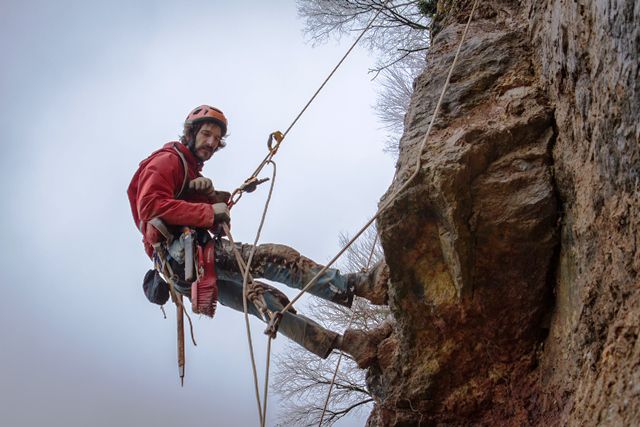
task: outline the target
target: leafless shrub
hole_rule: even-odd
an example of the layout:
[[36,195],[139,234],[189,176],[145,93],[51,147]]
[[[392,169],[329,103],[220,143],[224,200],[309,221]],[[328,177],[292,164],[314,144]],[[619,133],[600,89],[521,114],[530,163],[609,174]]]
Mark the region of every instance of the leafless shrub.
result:
[[[317,426],[321,419],[324,405],[335,369],[339,355],[336,351],[326,359],[321,359],[296,344],[288,343],[288,349],[275,357],[276,370],[273,383],[274,391],[283,398],[284,409],[278,426]],[[329,426],[348,414],[369,408],[373,400],[365,384],[365,374],[347,354],[344,353],[335,381],[322,425]],[[306,310],[326,328],[342,333],[347,327],[368,330],[380,324],[389,314],[388,307],[371,305],[365,299],[356,298],[351,309],[317,298],[312,298]],[[363,270],[368,265],[373,265],[383,257],[383,252],[376,235],[375,227],[370,227],[344,254],[339,266],[341,271],[357,272]],[[341,245],[345,245],[350,239],[347,234],[341,234],[339,238]]]
[[378,92],[378,99],[374,107],[387,133],[384,151],[397,155],[399,139],[404,129],[404,118],[413,89],[413,81],[424,68],[426,51],[430,45],[430,32],[431,18],[435,12],[435,0],[386,1],[382,0],[298,0],[298,14],[305,19],[305,32],[315,44],[324,41],[331,36],[340,37],[344,35],[362,31],[379,10],[380,14],[363,38],[365,45],[379,56],[377,62],[371,71],[375,77],[382,76]]

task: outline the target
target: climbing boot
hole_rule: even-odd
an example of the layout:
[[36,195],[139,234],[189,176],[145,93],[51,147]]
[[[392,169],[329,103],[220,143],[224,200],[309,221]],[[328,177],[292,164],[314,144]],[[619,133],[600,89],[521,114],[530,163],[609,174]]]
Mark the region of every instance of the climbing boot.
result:
[[384,305],[388,303],[388,292],[389,270],[388,265],[383,261],[379,261],[373,268],[366,272],[352,273],[347,274],[346,277],[349,288],[353,289],[355,295],[364,298],[377,305]]
[[378,356],[378,347],[380,343],[392,333],[393,328],[391,322],[383,322],[380,326],[372,330],[368,331],[353,329],[347,329],[342,336],[337,336],[335,347],[351,356],[360,369],[365,369],[371,366]]

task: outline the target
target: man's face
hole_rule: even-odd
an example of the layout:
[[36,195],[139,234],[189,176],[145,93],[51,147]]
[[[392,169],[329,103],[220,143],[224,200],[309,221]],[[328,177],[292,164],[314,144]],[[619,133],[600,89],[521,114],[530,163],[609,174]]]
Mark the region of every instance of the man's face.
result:
[[208,122],[209,123],[204,123],[196,135],[195,140],[195,154],[201,161],[205,162],[211,157],[218,147],[222,138],[222,130],[218,125]]

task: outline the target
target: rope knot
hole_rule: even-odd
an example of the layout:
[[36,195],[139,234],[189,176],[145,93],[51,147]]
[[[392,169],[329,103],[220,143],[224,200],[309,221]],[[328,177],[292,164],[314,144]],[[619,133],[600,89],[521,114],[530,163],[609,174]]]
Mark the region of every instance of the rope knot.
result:
[[264,333],[272,339],[275,339],[277,336],[278,328],[283,316],[282,312],[278,312],[274,313],[268,324],[267,328],[265,329]]

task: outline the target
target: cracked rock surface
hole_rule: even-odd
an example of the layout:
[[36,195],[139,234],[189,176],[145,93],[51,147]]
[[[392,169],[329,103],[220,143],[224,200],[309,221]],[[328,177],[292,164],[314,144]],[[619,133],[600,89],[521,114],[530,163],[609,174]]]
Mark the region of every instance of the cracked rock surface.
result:
[[379,218],[378,227],[391,275],[390,306],[396,320],[393,333],[379,344],[376,364],[368,372],[368,384],[377,402],[367,424],[374,426],[454,425],[594,425],[626,425],[638,417],[640,351],[637,339],[640,307],[638,240],[639,207],[638,194],[639,159],[638,36],[640,6],[631,1],[590,2],[551,0],[539,2],[492,0],[480,3],[462,50],[440,113],[423,153],[417,152],[430,121],[472,5],[453,7],[433,40],[424,73],[415,81],[415,92],[406,118],[395,179],[383,200],[391,195],[414,170],[418,154],[422,160],[418,176],[398,200]]

